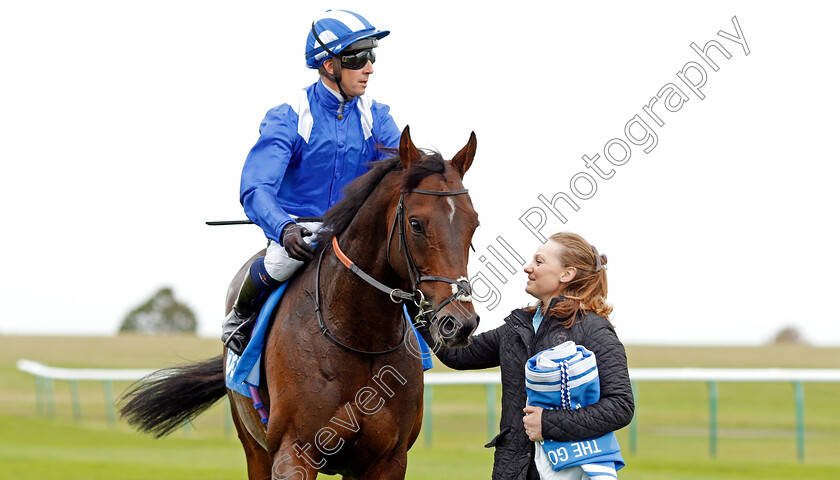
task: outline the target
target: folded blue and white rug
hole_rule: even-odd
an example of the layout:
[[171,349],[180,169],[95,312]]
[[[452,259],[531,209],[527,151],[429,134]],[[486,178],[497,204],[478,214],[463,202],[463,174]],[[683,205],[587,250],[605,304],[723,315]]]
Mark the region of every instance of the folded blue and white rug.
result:
[[[548,409],[574,410],[597,402],[600,397],[600,386],[596,358],[592,351],[569,341],[558,346],[541,352],[530,358],[526,365],[526,389],[528,404]],[[616,437],[613,432],[602,436],[573,442],[560,442],[549,440],[540,441],[535,454],[535,461],[542,480],[569,480],[576,479],[609,480],[617,478],[616,471],[623,467],[624,463]]]

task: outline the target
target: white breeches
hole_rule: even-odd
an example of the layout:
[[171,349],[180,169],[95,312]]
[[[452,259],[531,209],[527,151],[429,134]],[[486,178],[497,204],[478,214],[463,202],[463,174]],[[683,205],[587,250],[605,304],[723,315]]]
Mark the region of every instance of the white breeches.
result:
[[[292,276],[295,271],[303,265],[302,261],[297,260],[290,258],[285,248],[278,243],[270,239],[265,258],[265,267],[268,274],[275,280],[281,282],[286,280]],[[313,236],[303,237],[307,243],[311,244],[318,230],[319,230],[323,222],[303,222],[298,224],[313,232]]]

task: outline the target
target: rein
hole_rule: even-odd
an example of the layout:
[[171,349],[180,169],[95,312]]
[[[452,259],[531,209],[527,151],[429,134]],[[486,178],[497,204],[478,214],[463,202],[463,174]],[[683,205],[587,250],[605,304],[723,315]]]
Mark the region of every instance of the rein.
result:
[[[404,198],[407,193],[401,193],[388,238],[386,256],[390,258],[390,247],[392,236],[398,225],[400,238],[399,249],[403,251],[413,292],[409,293],[401,289],[388,287],[372,277],[360,268],[341,250],[336,236],[332,238],[333,251],[342,264],[370,285],[387,294],[392,301],[399,304],[407,300],[413,301],[420,311],[415,319],[432,314],[432,318],[445,306],[454,300],[471,295],[471,288],[468,279],[456,280],[439,276],[421,276],[410,252],[405,229],[405,211]],[[349,346],[336,339],[330,332],[324,321],[320,306],[320,271],[325,248],[320,253],[316,270],[315,294],[305,290],[315,304],[315,310],[321,332],[335,344],[349,351],[361,354],[380,355],[391,353],[401,348],[405,342],[408,325],[404,322],[402,340],[396,347],[380,351],[364,351]],[[418,287],[419,283],[425,281],[439,281],[453,284],[453,294],[433,310]],[[469,193],[467,189],[447,191],[439,191],[415,189],[406,192],[439,196],[451,196]]]
[[[374,355],[382,355],[394,352],[402,347],[406,340],[407,326],[407,321],[403,322],[404,328],[401,336],[402,340],[397,346],[383,351],[367,351],[356,349],[341,342],[332,335],[329,330],[324,321],[320,306],[320,271],[325,248],[320,253],[316,270],[316,281],[314,298],[311,292],[305,290],[306,294],[312,299],[315,304],[315,312],[321,332],[330,340],[337,345],[349,351],[361,354]],[[334,238],[334,247],[338,245]]]

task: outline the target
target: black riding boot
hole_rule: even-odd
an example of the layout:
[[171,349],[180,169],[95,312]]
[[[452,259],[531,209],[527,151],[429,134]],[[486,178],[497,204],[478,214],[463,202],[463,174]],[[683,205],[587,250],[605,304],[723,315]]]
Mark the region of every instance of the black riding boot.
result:
[[227,316],[223,325],[223,333],[221,338],[225,346],[238,355],[242,354],[249,341],[251,332],[255,323],[261,307],[271,290],[262,288],[252,281],[252,276],[248,275],[245,279],[236,302],[232,310]]

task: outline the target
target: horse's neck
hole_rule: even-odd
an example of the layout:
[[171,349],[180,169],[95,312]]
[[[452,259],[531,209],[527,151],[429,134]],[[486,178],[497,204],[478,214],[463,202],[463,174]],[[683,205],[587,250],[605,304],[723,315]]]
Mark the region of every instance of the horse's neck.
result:
[[[355,336],[368,338],[373,349],[381,349],[399,340],[399,335],[402,330],[402,306],[393,302],[387,294],[370,285],[335,259],[330,270],[322,274],[323,284],[328,286],[323,293],[326,305],[345,305],[341,312],[333,312],[334,320],[344,326],[345,333],[352,330]],[[390,202],[384,191],[375,191],[358,213],[347,229],[338,236],[340,247],[355,264],[373,278],[391,288],[408,289],[408,284],[391,267],[385,255],[388,239],[388,228],[392,219],[388,216]]]

